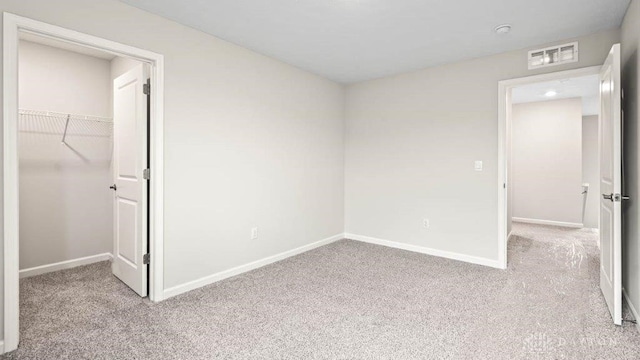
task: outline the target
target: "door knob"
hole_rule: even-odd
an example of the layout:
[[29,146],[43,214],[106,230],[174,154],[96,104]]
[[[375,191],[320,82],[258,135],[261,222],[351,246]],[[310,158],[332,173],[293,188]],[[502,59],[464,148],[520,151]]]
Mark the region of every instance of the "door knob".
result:
[[614,201],[614,195],[613,193],[611,194],[602,194],[602,195],[604,199]]
[[115,191],[117,190],[117,188],[116,184],[113,184],[113,185],[109,187],[111,189]]

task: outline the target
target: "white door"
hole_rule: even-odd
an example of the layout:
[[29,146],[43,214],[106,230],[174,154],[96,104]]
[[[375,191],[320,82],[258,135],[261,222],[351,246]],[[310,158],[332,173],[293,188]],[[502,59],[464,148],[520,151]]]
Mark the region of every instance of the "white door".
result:
[[601,246],[600,267],[600,286],[614,322],[617,326],[622,324],[622,276],[621,231],[621,203],[623,199],[621,193],[622,176],[621,141],[622,134],[621,129],[622,116],[621,107],[621,90],[620,45],[618,44],[613,46],[602,68],[600,75],[600,99],[601,103],[600,126],[600,177],[602,196],[600,200],[600,242]]
[[147,182],[142,174],[147,165],[147,101],[143,87],[147,80],[146,67],[142,64],[114,80],[114,144],[113,148],[114,190],[114,258],[112,268],[113,274],[142,296],[147,296],[148,288],[147,267],[143,258],[147,251]]

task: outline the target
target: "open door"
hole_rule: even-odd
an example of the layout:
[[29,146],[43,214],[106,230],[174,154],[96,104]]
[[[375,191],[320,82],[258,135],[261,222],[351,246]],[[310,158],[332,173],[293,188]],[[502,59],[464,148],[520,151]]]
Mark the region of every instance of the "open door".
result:
[[600,242],[601,246],[600,267],[600,286],[614,322],[617,326],[622,324],[622,287],[621,220],[621,203],[625,198],[622,194],[622,141],[621,82],[620,53],[620,45],[616,43],[611,50],[602,68],[600,75],[600,100],[601,104],[600,115],[600,179],[602,195],[600,202]]
[[113,157],[114,185],[111,187],[114,191],[114,257],[112,269],[114,275],[143,297],[148,295],[147,226],[147,191],[148,185],[145,175],[147,164],[147,103],[145,87],[147,77],[145,65],[141,64],[114,80],[114,153]]

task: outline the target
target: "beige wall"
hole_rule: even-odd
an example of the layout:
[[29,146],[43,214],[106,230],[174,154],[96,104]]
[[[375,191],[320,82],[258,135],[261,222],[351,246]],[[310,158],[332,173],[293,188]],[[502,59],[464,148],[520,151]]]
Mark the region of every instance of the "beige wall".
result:
[[[346,231],[350,233],[463,254],[496,261],[498,257],[497,194],[499,190],[497,162],[498,155],[497,92],[498,81],[549,72],[602,64],[612,45],[619,41],[619,31],[613,30],[577,39],[580,43],[580,62],[534,71],[527,70],[526,49],[433,68],[353,85],[347,88],[346,131]],[[474,172],[474,160],[484,160],[484,172]],[[426,217],[431,219],[431,229],[423,229],[421,220]]]
[[578,98],[520,104],[514,104],[512,108],[512,157],[513,214],[514,218],[582,224],[583,197],[582,193],[582,100]]
[[582,122],[582,181],[589,184],[589,188],[586,197],[583,223],[585,228],[599,229],[599,223],[600,192],[599,155],[599,119],[597,115],[584,116]]
[[111,95],[110,72],[110,61],[27,41],[20,41],[19,52],[20,69],[19,76],[19,104],[21,108],[106,117],[111,116],[111,104],[109,100]]
[[[26,131],[19,132],[20,184],[20,270],[99,254],[112,252],[112,203],[110,189],[111,127],[105,124],[72,121],[67,141],[73,149],[61,145],[61,136],[64,126],[64,121],[47,118],[30,118],[21,121],[20,128]],[[21,41],[19,51],[19,90],[20,108],[32,110],[61,112],[81,115],[110,116],[111,81],[109,61],[29,42]],[[88,136],[75,136],[79,132]]]
[[638,154],[639,150],[640,127],[638,127],[640,95],[639,77],[638,72],[640,68],[638,53],[640,37],[640,4],[639,0],[633,0],[623,22],[622,31],[622,84],[625,96],[623,103],[625,134],[624,132],[624,166],[625,174],[623,190],[632,200],[623,203],[623,286],[632,306],[636,311],[640,311],[640,248],[638,244],[640,236],[640,181],[639,170],[640,166]]
[[[165,177],[164,181],[165,287],[169,288],[343,233],[344,227],[344,142],[343,129],[344,91],[342,86],[273,59],[255,53],[206,34],[113,0],[87,2],[80,0],[36,1],[7,0],[0,2],[0,10],[153,51],[165,55]],[[250,229],[259,226],[259,240],[250,241]]]

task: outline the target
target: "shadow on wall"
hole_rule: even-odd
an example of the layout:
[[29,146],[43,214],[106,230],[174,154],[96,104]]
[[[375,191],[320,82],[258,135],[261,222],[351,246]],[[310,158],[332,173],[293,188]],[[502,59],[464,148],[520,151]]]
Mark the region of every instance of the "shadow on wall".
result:
[[638,249],[637,238],[632,235],[638,233],[638,204],[640,191],[638,183],[638,153],[639,149],[638,142],[638,103],[631,100],[638,98],[638,52],[634,50],[624,65],[623,69],[622,86],[625,91],[625,100],[623,100],[623,109],[624,113],[623,122],[623,186],[622,190],[625,195],[631,196],[631,200],[623,202],[622,250],[623,258],[623,286],[628,290],[630,285],[625,282],[629,277],[629,264],[634,264],[637,260],[637,254],[633,252]]

